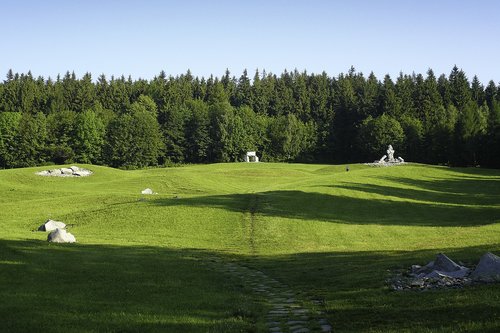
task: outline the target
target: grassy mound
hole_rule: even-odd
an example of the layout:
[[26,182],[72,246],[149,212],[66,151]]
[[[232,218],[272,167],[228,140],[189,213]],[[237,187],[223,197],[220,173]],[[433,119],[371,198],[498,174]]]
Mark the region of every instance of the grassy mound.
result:
[[[440,251],[459,261],[475,263],[486,250],[500,254],[500,170],[458,169],[413,164],[390,168],[374,168],[354,164],[347,173],[344,166],[285,164],[246,164],[240,163],[129,171],[86,165],[95,174],[84,178],[57,178],[36,176],[35,172],[45,168],[0,170],[0,314],[2,331],[43,331],[50,332],[109,331],[215,332],[264,331],[266,302],[255,295],[241,281],[224,275],[211,265],[204,265],[215,256],[226,261],[235,261],[259,270],[288,285],[300,294],[306,306],[323,311],[335,330],[348,332],[459,331],[497,331],[500,326],[500,290],[497,285],[479,285],[464,289],[422,293],[389,291],[385,282],[391,270],[429,262]],[[78,244],[48,244],[44,233],[33,231],[48,218],[65,222]],[[150,196],[140,195],[147,186],[159,194]]]

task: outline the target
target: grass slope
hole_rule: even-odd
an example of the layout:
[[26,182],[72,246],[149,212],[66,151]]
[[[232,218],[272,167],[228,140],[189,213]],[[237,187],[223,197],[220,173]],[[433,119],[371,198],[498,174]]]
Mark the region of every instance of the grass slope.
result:
[[[299,292],[307,306],[324,311],[337,332],[413,332],[498,331],[500,324],[500,291],[497,285],[484,285],[458,290],[417,293],[398,293],[389,291],[385,283],[390,270],[432,260],[436,253],[443,251],[455,259],[474,264],[486,250],[500,254],[500,172],[495,170],[457,169],[420,165],[380,168],[353,165],[347,173],[343,166],[284,164],[246,164],[240,163],[126,171],[88,165],[96,174],[86,178],[48,178],[36,176],[35,172],[44,168],[0,170],[0,305],[0,331],[44,331],[49,332],[118,331],[207,332],[264,331],[265,300],[259,299],[241,281],[225,276],[208,263],[214,255],[227,261],[234,260],[263,271]],[[65,221],[79,244],[48,244],[44,233],[33,231],[47,218]],[[159,195],[141,196],[140,190],[151,187]],[[322,300],[321,304],[308,303],[311,299]]]

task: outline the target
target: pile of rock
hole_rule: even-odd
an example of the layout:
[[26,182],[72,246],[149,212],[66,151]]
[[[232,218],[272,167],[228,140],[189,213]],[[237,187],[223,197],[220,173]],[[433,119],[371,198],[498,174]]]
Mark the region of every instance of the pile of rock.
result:
[[70,233],[65,230],[66,224],[62,222],[49,219],[43,224],[38,228],[38,231],[50,232],[48,235],[47,239],[49,242],[60,243],[75,243],[76,241],[75,237]]
[[36,173],[37,175],[44,176],[66,177],[81,177],[90,176],[93,172],[87,169],[81,168],[80,168],[76,166],[72,166],[68,168],[61,168],[41,171]]
[[468,268],[461,264],[456,263],[444,254],[438,254],[435,260],[430,262],[426,266],[412,265],[410,269],[400,272],[394,277],[388,280],[390,287],[394,290],[400,291],[407,290],[424,290],[444,288],[459,288],[476,283],[483,283],[500,282],[500,257],[491,253],[487,253],[481,257],[479,264],[474,269]]

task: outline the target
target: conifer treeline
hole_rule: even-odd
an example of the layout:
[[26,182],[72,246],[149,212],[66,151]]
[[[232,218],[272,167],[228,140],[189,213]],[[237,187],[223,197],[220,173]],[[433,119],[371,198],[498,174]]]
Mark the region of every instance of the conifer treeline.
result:
[[395,146],[397,156],[402,156],[409,161],[440,164],[500,167],[500,88],[492,80],[485,88],[475,76],[470,83],[463,71],[454,66],[449,76],[442,75],[437,78],[431,69],[425,74],[400,75],[394,82],[387,74],[381,82],[372,73],[367,77],[353,69],[336,77],[293,71],[279,75],[256,72],[251,80],[246,71],[237,79],[227,71],[223,77],[197,78],[188,73],[175,77],[167,77],[163,71],[151,81],[99,76],[95,82],[89,73],[78,79],[73,72],[55,80],[8,72],[6,80],[0,84],[0,168],[24,167],[52,163],[91,163],[130,168],[177,163],[197,163],[241,161],[246,151],[256,150],[262,161],[288,161],[344,163],[373,161],[384,153],[388,144]]

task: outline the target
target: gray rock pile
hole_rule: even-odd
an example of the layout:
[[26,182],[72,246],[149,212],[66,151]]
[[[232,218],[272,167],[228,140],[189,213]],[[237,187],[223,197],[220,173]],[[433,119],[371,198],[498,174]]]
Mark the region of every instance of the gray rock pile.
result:
[[66,177],[84,177],[92,175],[92,171],[88,170],[89,169],[80,168],[76,166],[72,166],[68,168],[61,168],[41,171],[36,173],[37,175],[44,176]]
[[76,241],[75,237],[70,233],[65,230],[66,224],[62,222],[49,219],[43,225],[39,226],[38,231],[49,232],[47,239],[48,242],[61,243],[75,243]]
[[410,290],[424,290],[444,288],[461,288],[465,286],[477,283],[483,283],[500,282],[500,257],[491,253],[487,253],[481,257],[479,263],[474,270],[456,263],[444,254],[438,254],[435,260],[430,262],[426,266],[412,265],[410,269],[400,272],[395,276],[387,281],[392,289],[397,291]]

